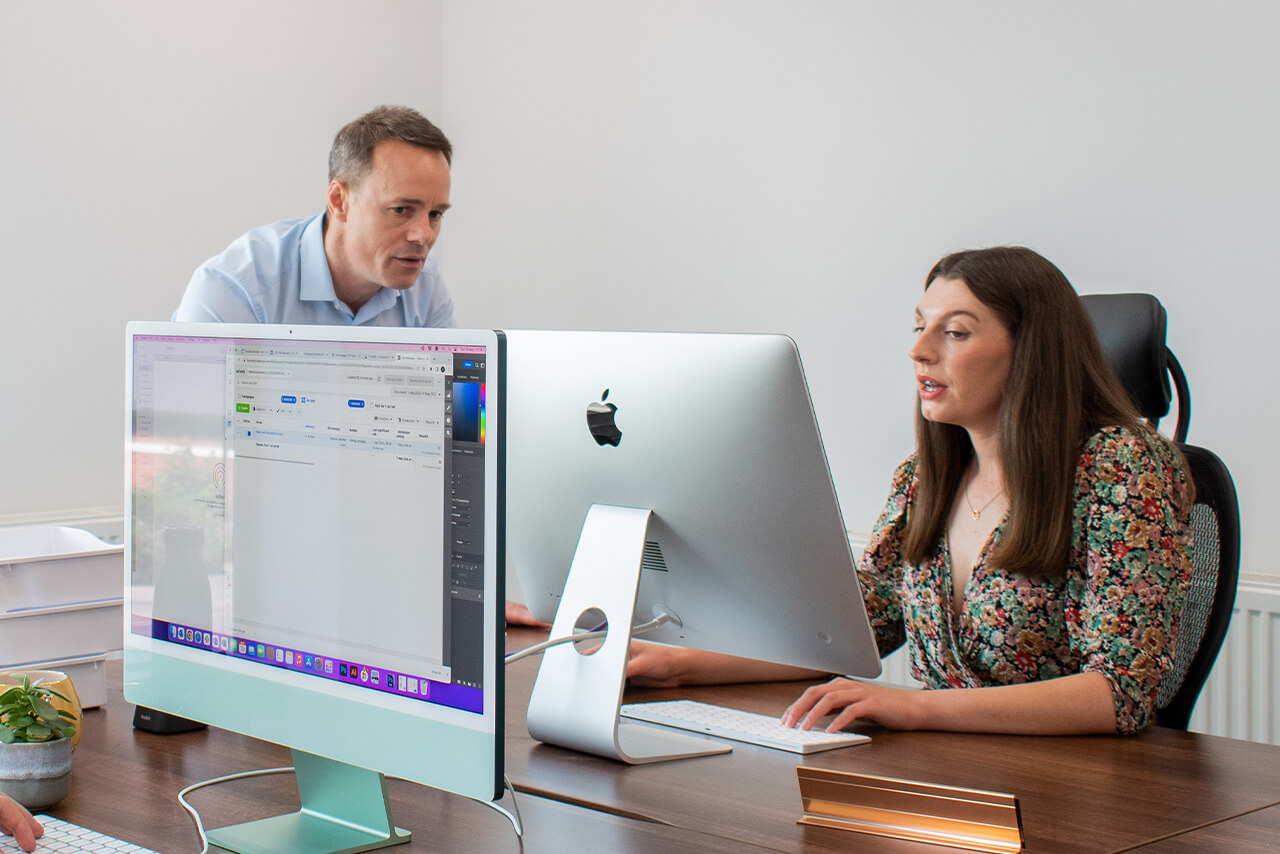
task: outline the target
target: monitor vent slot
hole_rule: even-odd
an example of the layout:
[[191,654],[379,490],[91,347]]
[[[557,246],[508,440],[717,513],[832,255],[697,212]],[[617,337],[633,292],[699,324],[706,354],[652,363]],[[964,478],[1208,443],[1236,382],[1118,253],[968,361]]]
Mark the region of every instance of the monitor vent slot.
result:
[[652,541],[646,541],[644,545],[641,564],[641,568],[665,572],[669,570],[662,554],[660,545],[656,542]]

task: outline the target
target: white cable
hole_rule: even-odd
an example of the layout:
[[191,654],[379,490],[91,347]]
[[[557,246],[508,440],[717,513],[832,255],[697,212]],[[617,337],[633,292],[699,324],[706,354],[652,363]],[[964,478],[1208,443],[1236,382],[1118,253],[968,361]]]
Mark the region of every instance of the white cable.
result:
[[[528,656],[541,652],[550,647],[566,643],[606,637],[608,629],[596,631],[581,632],[566,636],[547,640],[510,654],[505,659],[505,664],[509,665]],[[673,620],[672,616],[667,613],[662,613],[650,621],[633,627],[631,631],[632,635],[641,634]]]
[[[262,769],[228,775],[199,782],[186,787],[178,793],[178,803],[194,820],[201,845],[200,854],[208,854],[209,843],[198,812],[186,799],[187,795],[201,788],[236,780],[269,775],[295,772],[293,766]],[[511,811],[496,801],[476,800],[505,816],[512,825],[518,837],[523,838],[523,824],[518,805],[516,790],[508,777],[504,774],[504,790],[511,793]]]
[[504,789],[510,792],[512,810],[508,810],[496,801],[479,801],[505,816],[511,822],[518,838],[523,839],[523,826],[518,806],[517,793],[508,777],[504,773]]
[[[186,800],[186,795],[204,787],[245,778],[295,772],[293,765],[238,773],[210,779],[190,785],[178,793],[178,803],[194,820],[201,844],[200,854],[208,854],[209,843],[198,812]],[[504,663],[509,664],[558,644],[606,637],[607,630],[575,633],[569,636],[549,640],[508,655]],[[518,837],[523,838],[523,826],[515,790],[508,777],[504,776],[504,790],[510,791],[512,809],[508,810],[496,801],[479,801],[503,815],[510,821]],[[632,628],[632,635],[644,633],[673,620],[671,614],[663,613],[651,620]]]
[[262,769],[234,774],[202,781],[191,785],[178,792],[178,801],[181,807],[192,817],[200,838],[201,846],[200,854],[208,854],[209,843],[198,813],[185,799],[186,795],[201,788],[235,780],[268,775],[294,772],[293,766]]

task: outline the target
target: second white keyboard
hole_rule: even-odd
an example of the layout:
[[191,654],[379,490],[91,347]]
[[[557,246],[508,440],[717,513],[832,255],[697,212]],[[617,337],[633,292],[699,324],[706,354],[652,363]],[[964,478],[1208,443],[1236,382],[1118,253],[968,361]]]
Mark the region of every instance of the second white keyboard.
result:
[[[44,835],[37,840],[36,853],[49,852],[53,854],[159,854],[151,849],[137,846],[64,820],[37,814],[36,818],[44,828]],[[0,852],[22,852],[15,840],[7,836],[0,836]]]
[[687,700],[676,700],[621,705],[620,714],[629,719],[674,727],[698,733],[804,754],[870,742],[870,736],[847,732],[830,733],[816,729],[807,731],[783,726],[775,717]]

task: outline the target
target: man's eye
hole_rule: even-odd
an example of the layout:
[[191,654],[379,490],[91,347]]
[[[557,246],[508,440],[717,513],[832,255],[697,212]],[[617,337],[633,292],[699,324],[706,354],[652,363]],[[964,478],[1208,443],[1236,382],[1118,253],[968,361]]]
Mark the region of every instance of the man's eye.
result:
[[397,215],[403,215],[409,212],[409,208],[405,206],[394,206],[390,208],[390,211]]
[[444,211],[430,211],[430,219],[433,221],[438,221],[442,219],[444,215]]

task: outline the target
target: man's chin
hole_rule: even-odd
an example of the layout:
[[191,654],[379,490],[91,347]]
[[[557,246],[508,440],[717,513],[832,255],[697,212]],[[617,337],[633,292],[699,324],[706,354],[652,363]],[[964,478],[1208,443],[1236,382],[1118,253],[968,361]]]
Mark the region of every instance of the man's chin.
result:
[[417,283],[420,275],[416,272],[411,274],[402,272],[394,275],[390,275],[384,276],[381,285],[386,288],[396,290],[402,290],[409,289]]

